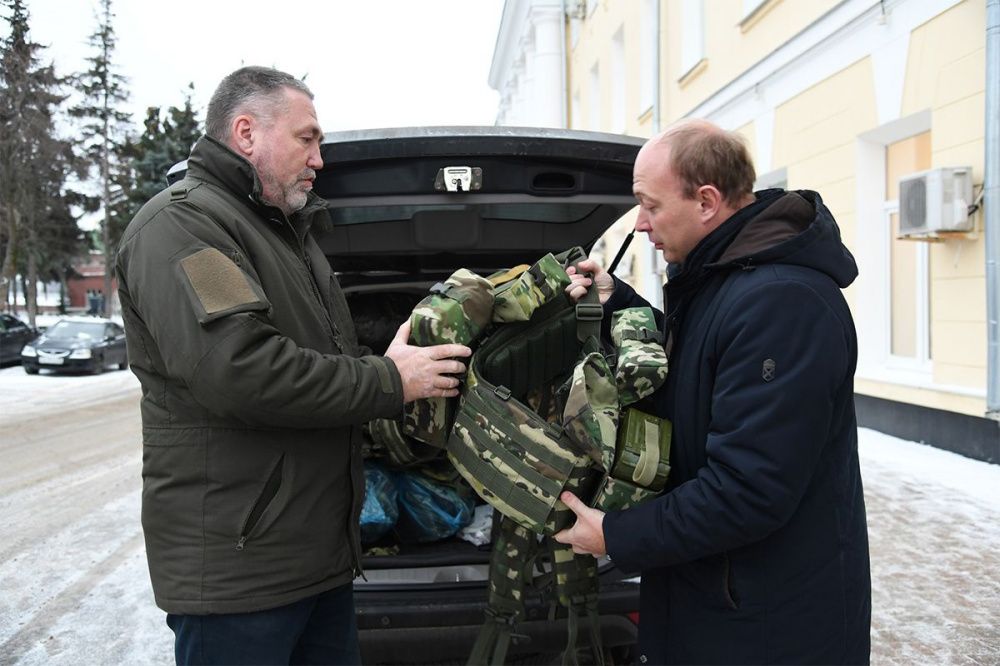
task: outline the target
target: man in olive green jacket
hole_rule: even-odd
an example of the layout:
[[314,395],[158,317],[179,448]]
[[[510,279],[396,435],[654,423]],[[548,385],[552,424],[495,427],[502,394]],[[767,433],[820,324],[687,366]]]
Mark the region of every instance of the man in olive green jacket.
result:
[[225,77],[209,103],[205,136],[193,148],[185,178],[148,201],[128,227],[119,249],[117,271],[131,367],[142,383],[143,477],[142,523],[156,604],[168,613],[178,663],[304,662],[357,663],[359,657],[350,586],[360,567],[359,515],[365,488],[359,446],[361,424],[376,417],[396,417],[407,400],[454,395],[464,364],[454,359],[471,353],[460,344],[423,348],[408,346],[408,324],[403,324],[383,358],[360,351],[346,301],[326,259],[310,232],[310,226],[327,215],[323,200],[310,192],[320,159],[321,134],[309,90],[299,80],[276,70],[248,66]]

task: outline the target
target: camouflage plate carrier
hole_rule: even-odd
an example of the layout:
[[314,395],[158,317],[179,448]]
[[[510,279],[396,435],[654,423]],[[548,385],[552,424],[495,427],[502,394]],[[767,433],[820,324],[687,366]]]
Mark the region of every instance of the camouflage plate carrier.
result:
[[[531,266],[521,266],[483,278],[463,269],[438,286],[414,310],[411,320],[411,341],[421,345],[455,342],[476,346],[459,398],[414,401],[403,418],[403,433],[422,442],[446,447],[448,458],[473,489],[502,516],[494,537],[487,616],[468,663],[503,663],[516,621],[523,619],[525,585],[554,584],[557,600],[567,611],[569,634],[563,663],[576,663],[577,619],[586,615],[595,659],[603,664],[597,608],[597,565],[594,557],[575,555],[570,548],[547,538],[546,550],[538,542],[571,524],[575,515],[558,499],[561,492],[568,489],[592,506],[605,510],[625,508],[660,493],[667,479],[670,435],[669,423],[628,406],[656,391],[666,378],[667,360],[650,308],[633,308],[615,313],[612,325],[613,353],[605,354],[599,341],[603,310],[593,289],[576,304],[564,294],[571,280],[564,269],[587,257],[580,247],[556,255],[548,254]],[[542,576],[533,576],[533,570],[547,555],[550,565]]]

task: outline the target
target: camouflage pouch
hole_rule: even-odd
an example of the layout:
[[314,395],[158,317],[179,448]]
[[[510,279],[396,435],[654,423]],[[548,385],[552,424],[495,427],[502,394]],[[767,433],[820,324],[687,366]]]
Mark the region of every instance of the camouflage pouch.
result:
[[603,481],[597,492],[593,506],[602,511],[620,510],[629,508],[659,495],[659,492],[608,476]]
[[[493,322],[504,323],[527,321],[538,307],[563,294],[565,287],[569,285],[570,280],[562,264],[551,253],[547,255],[509,281],[499,283],[496,287],[496,298],[492,316]],[[489,278],[495,283],[509,276],[513,271],[506,274],[495,274]]]
[[614,459],[619,403],[618,391],[610,369],[603,355],[598,352],[591,352],[574,369],[563,413],[563,428],[573,442],[603,470],[610,470]]
[[618,435],[615,459],[610,474],[606,476],[595,496],[594,506],[604,511],[624,509],[656,496],[664,489],[669,473],[669,453],[671,438],[671,425],[669,421],[640,411],[630,407],[625,412]]
[[667,359],[651,308],[647,307],[621,309],[614,313],[612,323],[612,339],[616,347],[617,359],[615,378],[618,387],[621,406],[634,403],[652,394],[664,383],[667,373]]
[[[446,343],[468,344],[475,340],[490,322],[494,304],[494,288],[488,280],[466,269],[459,269],[444,282],[434,285],[429,296],[425,297],[414,309],[410,318],[411,329],[410,342],[420,347]],[[404,433],[424,443],[443,448],[446,444],[453,420],[455,399],[439,398],[428,398],[411,402],[404,406],[402,427]]]
[[670,471],[669,458],[672,430],[670,421],[646,413],[634,408],[627,408],[619,432],[615,462],[611,469],[611,474],[614,478],[627,481],[655,491],[664,489]]

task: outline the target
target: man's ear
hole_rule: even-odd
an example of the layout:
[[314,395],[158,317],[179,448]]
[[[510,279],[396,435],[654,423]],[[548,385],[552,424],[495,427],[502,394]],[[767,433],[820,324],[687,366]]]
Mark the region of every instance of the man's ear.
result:
[[233,120],[231,128],[231,133],[233,140],[233,146],[237,152],[247,156],[253,153],[256,124],[254,119],[248,115],[239,115]]
[[708,221],[715,218],[723,204],[723,198],[719,190],[713,185],[702,185],[696,192],[696,198],[698,202],[699,212],[703,221]]

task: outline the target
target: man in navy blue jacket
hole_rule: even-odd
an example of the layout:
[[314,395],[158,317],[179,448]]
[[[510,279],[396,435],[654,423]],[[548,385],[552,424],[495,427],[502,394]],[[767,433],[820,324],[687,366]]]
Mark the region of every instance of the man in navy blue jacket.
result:
[[[857,276],[856,262],[841,241],[836,222],[815,191],[752,190],[754,167],[741,138],[704,121],[687,121],[650,140],[639,153],[634,168],[634,191],[640,205],[635,229],[645,232],[670,265],[662,320],[669,360],[668,382],[652,398],[651,408],[672,421],[671,479],[662,496],[630,509],[605,513],[589,508],[568,492],[562,498],[578,515],[575,525],[555,536],[581,553],[608,554],[622,570],[641,572],[639,661],[644,664],[703,663],[868,663],[871,599],[866,516],[858,458],[853,383],[858,348],[851,313],[841,293]],[[592,261],[581,268],[594,276],[574,275],[569,292],[575,297],[596,286],[608,316],[618,309],[647,303]]]

